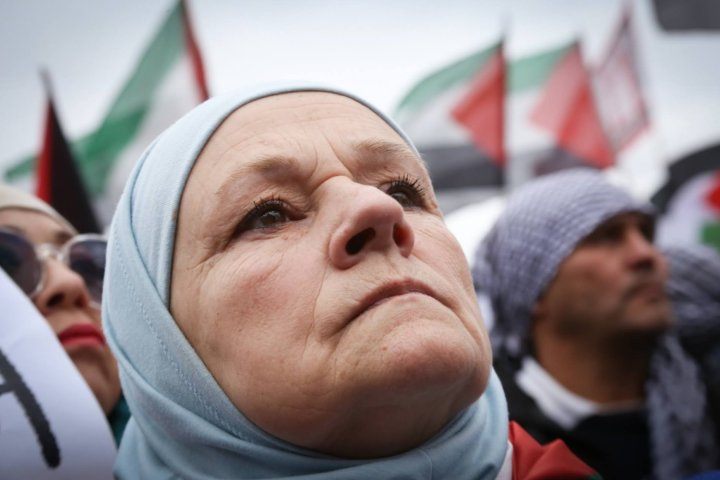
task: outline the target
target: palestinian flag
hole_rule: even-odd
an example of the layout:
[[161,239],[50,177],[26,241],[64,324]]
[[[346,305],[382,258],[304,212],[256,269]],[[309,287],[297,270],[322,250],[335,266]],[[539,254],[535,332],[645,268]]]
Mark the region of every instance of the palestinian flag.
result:
[[[419,81],[403,98],[396,109],[395,117],[416,145],[428,165],[434,186],[442,203],[443,196],[456,195],[459,200],[455,205],[479,199],[477,194],[473,197],[464,193],[478,190],[480,197],[494,194],[507,183],[513,186],[537,175],[535,167],[547,158],[557,158],[558,154],[552,133],[530,121],[530,114],[539,100],[539,96],[559,62],[572,49],[572,45],[565,45],[507,62],[503,54],[503,43],[499,43],[478,51],[433,72]],[[578,160],[572,160],[572,164],[583,163]]]
[[467,90],[451,110],[452,117],[467,130],[477,148],[499,167],[504,167],[506,157],[504,143],[504,107],[506,76],[506,67],[503,53],[502,42],[494,50],[471,81]]
[[551,132],[560,148],[574,157],[598,168],[605,168],[614,164],[614,153],[605,133],[596,107],[590,78],[583,63],[579,45],[575,42],[557,63],[544,89],[542,96],[531,114],[532,121]]
[[689,154],[671,164],[668,169],[668,181],[651,199],[660,212],[658,227],[658,242],[665,244],[704,244],[714,247],[720,251],[720,143]]
[[396,109],[395,117],[416,145],[427,163],[436,190],[480,186],[497,186],[503,184],[503,173],[500,167],[504,160],[504,151],[501,126],[495,126],[493,133],[485,133],[481,124],[503,118],[504,86],[497,83],[505,78],[501,44],[497,44],[461,59],[432,73],[421,80],[403,97]]
[[61,127],[51,95],[46,81],[48,100],[42,147],[37,159],[36,180],[36,195],[49,204],[71,223],[81,233],[99,233],[100,229],[90,202],[83,182],[76,167],[74,159]]
[[[186,6],[183,1],[178,1],[171,9],[139,60],[136,67],[113,102],[100,126],[93,132],[73,143],[73,150],[76,154],[81,175],[94,199],[103,224],[108,223],[128,175],[137,159],[155,137],[191,108],[208,97],[208,92],[201,57],[191,27]],[[6,172],[6,178],[11,182],[32,172],[33,158],[28,158]]]

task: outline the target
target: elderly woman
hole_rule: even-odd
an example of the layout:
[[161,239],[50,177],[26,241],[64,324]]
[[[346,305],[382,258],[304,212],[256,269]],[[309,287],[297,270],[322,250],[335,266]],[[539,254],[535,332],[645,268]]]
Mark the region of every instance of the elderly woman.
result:
[[74,227],[48,205],[35,197],[6,185],[0,185],[0,266],[31,299],[57,336],[63,347],[94,394],[110,423],[117,442],[121,435],[129,415],[126,404],[120,400],[121,396],[117,365],[102,333],[100,318],[100,307],[105,261],[106,241],[99,236],[78,235]]
[[120,478],[449,478],[521,478],[523,469],[511,452],[531,448],[524,458],[545,458],[545,468],[561,465],[568,478],[584,478],[592,472],[557,444],[555,463],[514,426],[508,431],[507,409],[501,387],[491,368],[491,352],[462,250],[445,226],[426,171],[414,147],[397,126],[371,106],[347,93],[325,88],[301,85],[268,87],[215,98],[199,106],[161,135],[144,153],[126,186],[112,225],[106,276],[107,295],[103,307],[109,340],[119,360],[123,384],[133,415],[121,447],[115,474]]

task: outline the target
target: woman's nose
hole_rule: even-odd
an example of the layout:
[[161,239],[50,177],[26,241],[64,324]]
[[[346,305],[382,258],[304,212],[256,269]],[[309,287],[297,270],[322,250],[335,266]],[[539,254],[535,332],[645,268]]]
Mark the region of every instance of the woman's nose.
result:
[[34,302],[40,312],[46,316],[53,311],[58,309],[79,308],[85,308],[90,302],[89,293],[83,279],[63,263],[55,259],[47,259],[44,282],[43,287],[39,294],[34,298]]
[[357,192],[338,214],[343,216],[339,226],[332,234],[329,245],[331,263],[342,269],[350,268],[364,259],[372,252],[386,252],[396,249],[402,256],[409,257],[414,245],[414,231],[406,219],[404,209],[397,201],[376,187],[360,185]]

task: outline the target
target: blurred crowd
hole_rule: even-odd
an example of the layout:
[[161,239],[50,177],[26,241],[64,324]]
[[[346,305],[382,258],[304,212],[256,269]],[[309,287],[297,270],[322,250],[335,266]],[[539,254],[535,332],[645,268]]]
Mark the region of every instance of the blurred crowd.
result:
[[[348,92],[294,84],[216,97],[194,109],[145,150],[126,186],[107,236],[82,235],[47,203],[12,187],[0,186],[0,264],[45,319],[96,398],[120,447],[114,472],[117,478],[530,478],[676,479],[709,478],[720,469],[720,258],[717,251],[703,246],[659,247],[655,243],[656,211],[591,168],[570,168],[529,181],[512,193],[503,211],[477,247],[474,264],[468,265],[456,240],[445,226],[426,170],[413,144],[392,120]],[[494,318],[488,333],[481,316]]]

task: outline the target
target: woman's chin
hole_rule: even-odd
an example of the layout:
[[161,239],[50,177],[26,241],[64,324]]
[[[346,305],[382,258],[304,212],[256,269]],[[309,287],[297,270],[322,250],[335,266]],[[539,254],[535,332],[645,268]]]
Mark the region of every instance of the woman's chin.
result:
[[98,401],[105,414],[109,413],[120,398],[121,391],[116,364],[112,358],[107,358],[104,363],[93,359],[81,358],[73,358],[76,367]]
[[[297,390],[288,390],[276,404],[287,404],[287,408],[268,408],[268,403],[238,406],[249,418],[265,431],[296,445],[336,456],[357,458],[392,455],[420,444],[442,429],[456,414],[479,398],[487,385],[490,361],[482,343],[462,329],[449,327],[450,323],[416,319],[398,326],[378,341],[352,343],[363,348],[344,352],[332,361],[325,360],[315,374],[305,376],[316,378],[318,387],[309,395],[298,397]],[[347,431],[354,432],[355,441],[350,445],[347,438]],[[386,438],[387,444],[378,444],[378,438]]]
[[364,385],[369,391],[374,389],[384,398],[394,395],[410,400],[415,397],[446,397],[454,393],[465,398],[470,398],[470,402],[481,394],[485,387],[489,373],[490,356],[488,343],[469,333],[457,318],[444,318],[440,317],[422,318],[417,315],[410,321],[399,321],[380,338],[373,342],[366,343],[354,360],[361,367],[354,373],[359,376],[357,385]]

